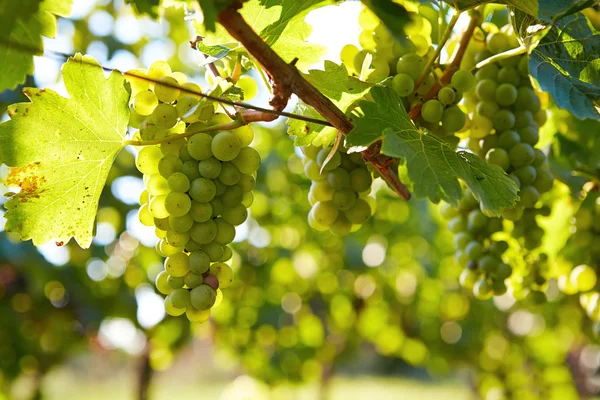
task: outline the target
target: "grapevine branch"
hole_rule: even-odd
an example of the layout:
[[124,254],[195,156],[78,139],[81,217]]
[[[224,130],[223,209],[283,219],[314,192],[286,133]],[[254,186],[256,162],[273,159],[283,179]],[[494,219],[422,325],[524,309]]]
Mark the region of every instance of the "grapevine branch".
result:
[[[265,70],[274,85],[274,99],[277,99],[278,90],[284,94],[294,93],[305,103],[312,107],[334,127],[345,136],[353,129],[353,125],[349,118],[331,101],[306,80],[292,63],[288,64],[272,50],[248,24],[238,12],[242,4],[236,3],[220,12],[218,19],[220,23],[236,40],[240,42]],[[394,159],[380,153],[380,142],[377,142],[361,153],[365,161],[374,165],[381,175],[401,198],[408,200],[411,195],[408,189],[400,180],[397,174],[392,167]],[[271,105],[275,107],[272,100]]]
[[[481,13],[474,11],[470,14],[471,18],[468,26],[463,34],[450,63],[446,68],[441,78],[441,83],[445,85],[449,84],[454,73],[459,70],[463,58],[467,49],[469,43],[477,27],[481,21]],[[438,82],[425,94],[424,101],[425,101],[435,98],[442,87]],[[409,117],[415,122],[421,115],[422,104],[420,103],[414,105],[409,112]]]

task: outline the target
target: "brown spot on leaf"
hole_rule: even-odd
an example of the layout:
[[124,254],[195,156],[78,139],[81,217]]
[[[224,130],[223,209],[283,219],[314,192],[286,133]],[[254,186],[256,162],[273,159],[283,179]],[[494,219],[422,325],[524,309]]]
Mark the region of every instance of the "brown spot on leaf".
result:
[[64,245],[64,242],[62,241],[54,243],[56,244],[56,246],[60,247]]
[[22,167],[15,167],[11,168],[9,173],[6,178],[6,186],[18,186],[22,189],[19,195],[21,202],[27,202],[29,197],[39,198],[40,188],[47,180],[43,175],[36,174],[40,164],[41,163],[38,162],[29,164]]

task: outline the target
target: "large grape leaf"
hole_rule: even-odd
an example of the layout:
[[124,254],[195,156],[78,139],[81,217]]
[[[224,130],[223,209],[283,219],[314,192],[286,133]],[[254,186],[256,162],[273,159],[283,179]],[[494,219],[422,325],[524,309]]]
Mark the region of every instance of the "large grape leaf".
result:
[[443,200],[455,206],[462,197],[462,190],[459,179],[465,182],[485,208],[496,214],[500,213],[502,209],[512,207],[518,199],[516,184],[505,173],[500,167],[488,164],[472,153],[464,151],[458,151],[436,136],[420,132],[415,126],[402,105],[401,99],[391,88],[375,87],[370,90],[374,101],[360,101],[361,113],[354,118],[355,127],[347,137],[346,144],[359,150],[380,139],[383,141],[381,150],[384,155],[406,159],[409,178],[413,181],[413,189],[417,197],[428,197],[435,202]]
[[25,0],[17,7],[12,0],[0,0],[0,92],[6,89],[13,89],[18,85],[24,83],[28,74],[30,75],[34,73],[33,56],[43,54],[42,36],[54,37],[56,33],[56,15],[67,17],[70,13],[72,0]]
[[[248,0],[244,5],[240,12],[248,23],[261,37],[269,45],[287,62],[291,62],[294,58],[298,58],[297,67],[303,69],[318,61],[324,50],[322,46],[307,42],[306,40],[312,29],[310,25],[304,21],[304,17],[312,10],[333,3],[333,0]],[[203,44],[208,46],[236,44],[236,42],[221,25],[217,25],[214,32],[206,31],[197,25],[198,33],[205,37]]]
[[[360,79],[349,76],[346,67],[330,61],[325,61],[324,66],[324,70],[310,70],[304,77],[322,93],[335,103],[335,105],[343,111],[345,111],[371,88],[372,84],[358,80]],[[288,133],[292,136],[296,136],[295,145],[305,145],[313,143],[318,146],[326,146],[330,144],[336,136],[337,132],[335,128],[294,119],[288,119],[289,128]],[[315,118],[322,118],[314,109],[299,101],[295,108],[294,113]]]
[[67,242],[72,236],[83,247],[88,247],[91,242],[98,201],[114,158],[124,145],[124,139],[129,117],[128,101],[129,94],[124,85],[124,78],[119,72],[112,72],[107,80],[102,69],[91,57],[77,55],[62,66],[64,82],[70,98],[65,98],[48,89],[30,88],[23,90],[31,102],[12,105],[7,109],[11,119],[0,125],[0,162],[12,167],[6,179],[6,186],[19,186],[21,190],[6,203],[6,230],[19,233],[23,240],[33,239],[34,244],[42,244],[48,241]]
[[551,94],[559,107],[569,110],[578,118],[587,118],[600,119],[598,108],[600,101],[600,50],[600,34],[591,25],[585,16],[581,14],[575,14],[562,19],[552,26],[540,41],[536,48],[532,50],[529,61],[530,73],[538,81],[541,88]]
[[473,8],[480,5],[490,3],[495,3],[504,4],[515,7],[529,14],[537,17],[538,13],[538,0],[470,0],[444,0],[444,1],[460,11],[462,11]]

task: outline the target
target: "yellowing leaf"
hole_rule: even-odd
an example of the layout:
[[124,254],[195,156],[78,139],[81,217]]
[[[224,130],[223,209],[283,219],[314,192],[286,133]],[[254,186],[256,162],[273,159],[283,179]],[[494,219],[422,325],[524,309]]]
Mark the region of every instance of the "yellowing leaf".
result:
[[12,119],[0,125],[0,160],[11,168],[6,180],[6,186],[19,186],[21,191],[6,203],[6,231],[18,232],[23,240],[33,239],[34,244],[42,244],[51,240],[66,243],[72,236],[83,247],[88,247],[91,243],[95,217],[99,199],[114,158],[124,145],[124,139],[129,117],[128,100],[130,95],[124,86],[124,78],[119,72],[113,72],[107,80],[102,69],[92,57],[77,55],[63,66],[63,77],[70,99],[62,97],[52,90],[30,88],[23,90],[31,102],[13,105],[7,110]]

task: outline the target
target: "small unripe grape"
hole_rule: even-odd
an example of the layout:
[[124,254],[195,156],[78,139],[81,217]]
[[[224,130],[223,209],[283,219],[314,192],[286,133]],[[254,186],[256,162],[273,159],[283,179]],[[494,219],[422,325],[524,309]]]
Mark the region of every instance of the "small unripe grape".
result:
[[456,97],[456,93],[452,88],[448,87],[441,88],[438,94],[438,100],[444,105],[449,105],[453,103]]
[[184,277],[190,269],[189,267],[188,256],[184,253],[177,253],[165,259],[165,269],[168,274],[177,277]]
[[223,161],[230,161],[237,157],[240,152],[241,148],[241,144],[239,138],[230,131],[223,131],[215,135],[211,143],[211,149],[213,154],[218,160]]
[[159,292],[165,295],[169,295],[173,290],[173,289],[168,283],[169,274],[165,271],[163,270],[156,276],[155,285],[156,287]]
[[158,100],[165,103],[169,103],[173,102],[179,98],[181,92],[179,87],[179,83],[174,77],[166,76],[159,79],[159,82],[155,84],[154,91]]
[[499,166],[506,171],[510,168],[510,160],[509,155],[504,149],[500,148],[493,148],[487,152],[486,157],[486,161],[490,164]]
[[195,288],[190,291],[190,298],[191,304],[195,309],[200,310],[207,310],[211,308],[214,304],[216,297],[216,293],[209,285],[203,284]]
[[470,71],[466,70],[457,70],[453,75],[451,81],[451,85],[458,90],[465,93],[470,91],[474,87],[475,83],[475,79],[473,75]]
[[426,121],[432,123],[438,123],[441,121],[444,111],[444,107],[440,101],[436,100],[429,100],[424,103],[421,112],[422,118]]
[[466,116],[462,110],[457,106],[452,106],[445,109],[442,118],[442,126],[447,132],[451,133],[460,131],[464,127],[466,123]]
[[398,60],[396,68],[398,73],[404,73],[409,75],[413,80],[417,80],[426,66],[424,59],[418,55],[414,53],[410,53],[405,55],[404,55]]
[[405,73],[397,73],[392,80],[392,87],[397,94],[402,97],[405,97],[412,93],[414,89],[414,83],[413,78],[409,75]]
[[596,286],[597,280],[597,275],[595,270],[591,267],[587,265],[580,265],[571,270],[570,278],[571,284],[575,286],[580,292],[586,292],[592,290]]
[[519,143],[512,148],[509,152],[511,163],[515,168],[517,168],[531,164],[535,158],[535,152],[532,146],[528,144],[524,143]]
[[313,217],[315,221],[324,226],[328,226],[332,224],[337,218],[339,213],[338,208],[330,201],[326,201],[324,202],[318,202],[313,206],[311,210]]

